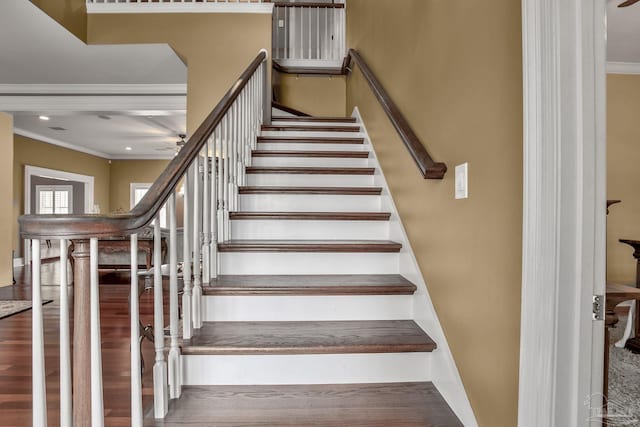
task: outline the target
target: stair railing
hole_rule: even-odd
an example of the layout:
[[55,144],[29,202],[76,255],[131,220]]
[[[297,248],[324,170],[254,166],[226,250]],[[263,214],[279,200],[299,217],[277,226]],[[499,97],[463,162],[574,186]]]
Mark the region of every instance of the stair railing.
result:
[[[60,238],[60,426],[104,426],[98,270],[99,239],[130,239],[131,287],[130,302],[131,320],[131,426],[143,426],[141,370],[138,269],[139,261],[138,241],[142,238],[153,238],[153,269],[143,273],[153,275],[154,289],[154,335],[155,361],[153,367],[154,417],[163,419],[167,413],[169,399],[178,398],[181,392],[178,303],[178,269],[176,195],[181,184],[184,188],[183,291],[182,304],[183,326],[182,337],[187,340],[202,323],[202,285],[218,275],[217,243],[225,241],[230,235],[229,211],[236,209],[238,204],[238,188],[246,183],[246,167],[250,165],[251,157],[262,123],[270,123],[271,102],[266,50],[261,50],[137,205],[129,213],[106,215],[26,215],[19,218],[21,237],[32,240],[32,363],[33,426],[47,426],[47,413],[44,334],[40,271],[40,240]],[[73,340],[73,363],[72,367],[68,301],[67,252],[70,240],[73,244],[74,303]],[[162,242],[159,213],[165,202],[168,213],[168,241],[169,263],[163,269]],[[169,351],[166,359],[162,275],[169,275]],[[151,224],[152,234],[144,235]]]
[[328,67],[339,66],[346,52],[345,47],[345,2],[324,3],[316,2],[274,2],[273,19],[273,58],[283,66]]

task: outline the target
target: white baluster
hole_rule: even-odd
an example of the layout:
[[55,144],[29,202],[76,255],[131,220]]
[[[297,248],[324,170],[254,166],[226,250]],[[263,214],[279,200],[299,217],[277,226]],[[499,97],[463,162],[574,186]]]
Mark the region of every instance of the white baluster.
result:
[[289,29],[288,20],[289,12],[288,8],[281,8],[284,12],[284,58],[288,59],[290,57],[289,52],[289,45],[288,47],[289,41]]
[[60,238],[60,327],[60,427],[72,427],[72,396],[71,373],[71,365],[69,315],[69,305],[68,282],[67,266],[68,256],[68,241]]
[[223,154],[224,173],[223,178],[223,217],[222,221],[223,225],[223,241],[228,241],[230,236],[229,229],[229,204],[230,196],[229,191],[230,169],[230,131],[231,127],[229,114],[227,113],[224,119],[224,125]]
[[[231,108],[231,128],[230,151],[230,161],[231,165],[230,170],[231,176],[229,186],[229,211],[235,211],[237,207],[236,206],[235,188],[237,180],[237,144],[238,140],[237,103],[235,101]],[[230,227],[230,222],[228,224]]]
[[218,199],[219,199],[217,207],[217,243],[222,243],[224,240],[224,189],[224,181],[223,176],[225,172],[223,152],[224,124],[224,118],[218,129],[218,137],[216,141],[217,170],[218,174],[217,186],[218,184],[217,193]]
[[154,259],[154,336],[155,362],[153,368],[154,408],[154,418],[164,418],[168,412],[167,365],[164,354],[164,348],[165,344],[164,340],[163,295],[161,266],[162,262],[161,249],[161,239],[160,218],[158,214],[154,221],[154,251],[153,255]]
[[211,143],[211,168],[210,199],[210,234],[209,238],[210,246],[210,274],[211,278],[217,278],[218,272],[217,247],[217,235],[218,231],[217,218],[218,214],[217,185],[217,175],[218,171],[217,162],[217,149],[218,145],[219,129],[215,129]]
[[131,371],[131,427],[143,427],[143,421],[141,369],[140,336],[139,303],[138,272],[138,235],[134,234],[130,236],[131,242],[131,277],[130,300],[130,331]]
[[203,239],[202,254],[202,284],[208,284],[210,280],[210,228],[210,216],[209,211],[210,207],[209,168],[209,147],[210,137],[204,147],[203,178],[203,201],[202,205],[203,213],[203,226],[202,235]]
[[46,384],[44,350],[43,325],[43,312],[41,290],[41,283],[40,268],[41,264],[40,251],[40,239],[32,239],[31,243],[32,257],[31,261],[32,265],[32,417],[33,425],[47,427]]
[[201,267],[200,263],[201,251],[201,195],[200,186],[201,188],[200,167],[200,155],[198,155],[194,161],[193,174],[193,186],[194,190],[193,201],[193,250],[193,268],[194,284],[192,298],[193,327],[197,329],[202,327],[201,308],[202,289],[201,284]]
[[170,195],[167,204],[170,236],[169,237],[169,282],[170,304],[170,348],[168,358],[168,372],[171,398],[179,398],[181,394],[180,352],[178,344],[179,323],[178,302],[177,252],[177,233],[175,192]]
[[183,326],[183,339],[190,339],[192,336],[192,294],[191,263],[191,256],[192,252],[190,227],[191,219],[191,207],[192,191],[190,187],[191,183],[191,174],[188,170],[184,177],[184,187],[183,222],[183,291],[182,304]]
[[90,238],[90,317],[91,321],[90,328],[91,332],[90,343],[91,365],[91,423],[92,427],[100,427],[104,425],[104,412],[103,399],[102,376],[100,316],[99,299],[98,268],[98,238]]

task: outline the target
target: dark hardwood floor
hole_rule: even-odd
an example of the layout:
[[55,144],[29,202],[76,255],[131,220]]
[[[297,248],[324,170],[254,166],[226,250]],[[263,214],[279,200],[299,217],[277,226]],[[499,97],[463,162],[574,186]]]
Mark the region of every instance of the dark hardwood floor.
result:
[[[129,288],[127,275],[101,274],[100,285],[105,421],[106,426],[130,426],[130,401],[129,323],[128,302]],[[0,320],[0,426],[5,427],[31,426],[31,309]],[[42,264],[42,298],[55,300],[43,307],[44,319],[45,358],[47,381],[47,405],[49,426],[59,426],[59,288],[56,284],[59,263]],[[21,267],[15,270],[16,285],[0,288],[0,299],[31,299],[31,275]],[[143,381],[145,407],[151,403],[151,365],[153,361],[153,346],[146,340],[143,345],[143,352],[147,367]],[[140,299],[141,318],[145,324],[152,322],[152,293],[144,293]]]

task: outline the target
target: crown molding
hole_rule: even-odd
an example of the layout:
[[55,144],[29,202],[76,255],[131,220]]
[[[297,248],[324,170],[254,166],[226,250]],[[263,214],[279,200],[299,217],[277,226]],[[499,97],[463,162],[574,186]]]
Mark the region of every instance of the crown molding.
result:
[[621,62],[609,61],[607,63],[606,70],[608,74],[628,74],[633,75],[640,74],[640,63],[636,62]]
[[109,156],[109,160],[172,160],[175,156],[171,154],[167,155],[168,154],[132,154],[128,155],[124,154],[117,155],[113,155]]
[[103,158],[107,159],[111,159],[111,156],[103,152],[87,148],[46,136],[30,131],[19,128],[14,128],[13,131],[16,134],[39,141],[47,143],[69,149],[81,152]]
[[214,3],[204,2],[202,3],[87,3],[87,13],[92,14],[108,14],[131,13],[237,13],[260,14],[272,14],[274,3],[226,3],[216,2]]
[[86,96],[91,95],[95,96],[102,95],[179,95],[186,96],[187,92],[187,84],[178,84],[0,84],[0,95],[82,95]]
[[30,95],[0,95],[0,111],[15,112],[35,112],[64,113],[90,111],[186,111],[186,95],[180,95],[51,95]]

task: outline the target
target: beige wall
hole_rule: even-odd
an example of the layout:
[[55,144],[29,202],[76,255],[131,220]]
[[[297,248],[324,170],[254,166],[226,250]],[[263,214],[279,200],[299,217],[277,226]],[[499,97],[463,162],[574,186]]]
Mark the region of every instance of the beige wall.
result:
[[18,234],[17,221],[18,216],[24,213],[24,174],[25,166],[29,165],[85,175],[94,176],[94,203],[99,205],[101,212],[105,213],[110,211],[109,191],[110,179],[110,165],[107,159],[56,146],[18,135],[14,135],[13,142],[14,153],[13,158],[13,223],[16,224],[16,228],[13,239],[13,247],[18,255],[21,244]]
[[622,203],[611,207],[607,220],[607,272],[608,280],[620,283],[635,283],[636,263],[632,255],[634,249],[617,241],[622,238],[640,240],[640,163],[640,122],[637,117],[640,110],[640,75],[607,75],[607,199],[622,199]]
[[[348,111],[356,105],[360,108],[441,322],[480,427],[514,427],[517,423],[518,376],[521,281],[522,177],[522,111],[521,16],[520,3],[509,0],[474,2],[455,2],[436,0],[382,0],[376,1],[350,0],[347,21],[348,47],[358,49],[435,159],[447,163],[449,171],[443,181],[424,180],[358,70],[347,82]],[[469,162],[469,199],[454,201],[454,166]]]
[[130,208],[130,183],[153,183],[166,167],[169,161],[167,160],[113,160],[111,164],[110,173],[110,203],[111,211],[116,211],[127,212]]
[[[3,184],[0,188],[0,199],[5,206],[9,206],[12,199],[12,184],[13,178],[12,174],[13,146],[13,121],[12,116],[4,113],[0,113],[0,145],[2,154],[0,157],[0,180]],[[11,209],[4,209],[0,214],[0,286],[12,285],[12,273],[13,263],[11,255],[14,230],[17,230],[17,225],[14,221],[13,212]]]
[[168,43],[188,66],[187,127],[190,135],[219,101],[233,83],[263,47],[270,51],[271,39],[271,16],[267,14],[186,14],[93,14],[88,16],[88,43],[94,44],[141,43]]
[[29,0],[76,36],[83,41],[86,41],[87,29],[86,0]]
[[341,117],[346,115],[346,80],[344,76],[301,76],[279,73],[275,73],[275,85],[274,89],[278,96],[278,102],[285,105],[314,116],[332,116]]

